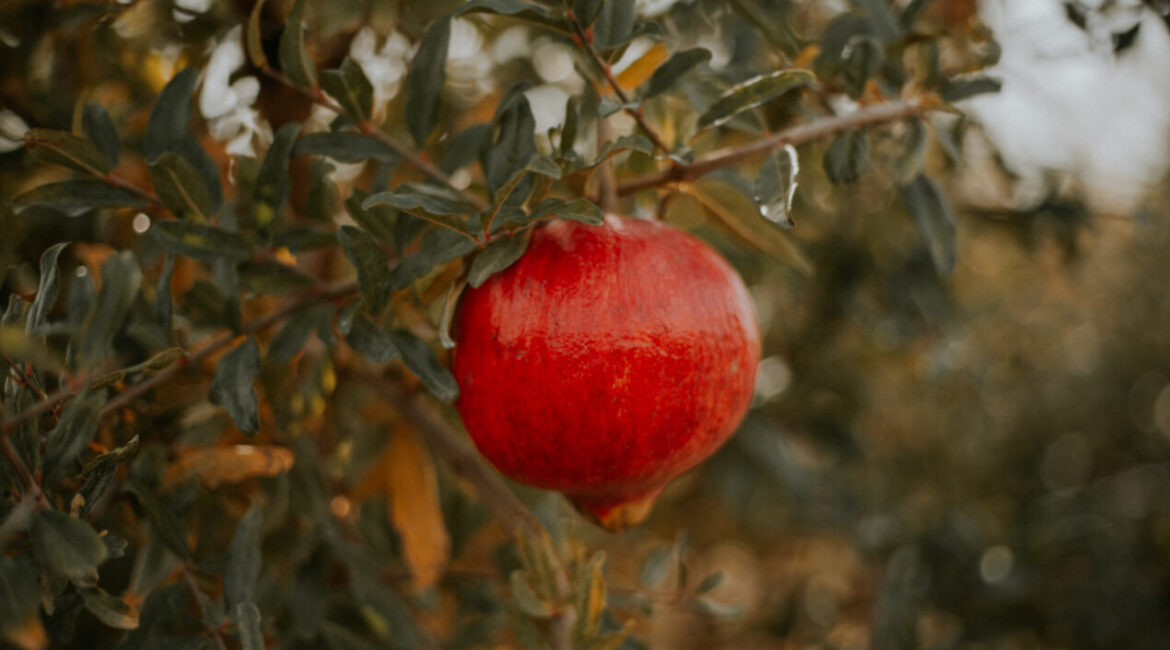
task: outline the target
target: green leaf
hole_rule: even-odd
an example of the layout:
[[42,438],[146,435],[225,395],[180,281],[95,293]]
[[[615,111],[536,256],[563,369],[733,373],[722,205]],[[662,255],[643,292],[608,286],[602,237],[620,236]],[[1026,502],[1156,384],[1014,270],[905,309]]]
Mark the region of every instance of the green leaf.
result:
[[[316,328],[322,341],[329,345],[332,338],[332,323],[335,310],[330,304],[320,304],[309,308],[295,315],[286,322],[269,343],[266,359],[270,363],[280,365],[288,362],[303,348],[311,332]],[[321,332],[327,332],[324,337]]]
[[108,550],[98,533],[86,522],[59,511],[48,509],[37,512],[33,519],[29,533],[30,544],[40,564],[56,575],[64,577],[81,585],[95,585],[98,578],[97,568],[107,559]]
[[724,574],[721,572],[716,572],[703,579],[696,588],[695,593],[701,595],[709,592],[721,584],[724,578]]
[[74,336],[73,347],[76,351],[76,360],[81,369],[91,369],[104,361],[111,352],[112,344],[137,296],[141,281],[141,272],[133,253],[125,251],[111,256],[102,265],[102,285],[83,323]]
[[30,363],[36,368],[55,371],[64,371],[65,367],[57,356],[41,341],[36,339],[21,328],[13,326],[0,326],[0,352],[14,361],[20,361]]
[[294,144],[300,129],[300,124],[293,122],[284,125],[277,133],[263,160],[253,188],[253,200],[256,223],[261,227],[266,227],[274,221],[288,200],[291,190],[291,183],[289,175],[289,163]]
[[469,271],[468,282],[473,288],[478,288],[492,275],[506,269],[521,258],[527,249],[529,240],[528,231],[524,231],[515,236],[497,238],[474,258]]
[[570,29],[563,21],[552,18],[546,8],[538,4],[521,0],[472,0],[462,5],[455,13],[455,17],[473,13],[489,13],[508,16],[533,22],[566,32]]
[[389,245],[395,241],[394,231],[396,212],[393,208],[382,206],[371,206],[368,210],[362,207],[366,197],[365,192],[355,188],[345,203],[349,215],[364,230],[378,240]]
[[142,198],[129,190],[114,186],[97,179],[76,179],[40,185],[15,197],[11,205],[14,213],[19,213],[32,206],[45,206],[59,211],[68,216],[78,216],[97,208],[119,208],[124,207],[141,209],[146,205]]
[[420,379],[428,390],[441,399],[448,402],[454,401],[458,397],[459,391],[457,382],[448,370],[440,363],[426,343],[408,331],[400,329],[390,333],[391,339],[401,354],[404,365]]
[[460,198],[450,196],[440,189],[432,186],[413,184],[403,184],[394,192],[380,192],[365,199],[361,207],[366,210],[379,206],[389,206],[447,228],[468,234],[472,232],[463,216],[476,211],[473,207],[463,203]]
[[101,154],[111,169],[117,166],[120,158],[121,144],[114,123],[107,110],[102,105],[94,103],[88,103],[83,107],[82,118],[82,131],[95,146]]
[[59,271],[57,261],[62,250],[72,242],[61,242],[54,245],[45,250],[40,259],[40,276],[37,293],[27,316],[26,331],[31,333],[43,324],[45,316],[55,303],[59,293]]
[[226,565],[224,569],[224,596],[229,607],[253,600],[256,584],[262,569],[261,541],[262,537],[263,510],[254,502],[238,525],[228,550]]
[[557,198],[548,198],[534,206],[528,220],[530,222],[552,217],[576,221],[592,225],[600,225],[604,220],[604,213],[596,204],[586,199],[574,199],[568,200]]
[[287,15],[284,28],[279,44],[279,56],[281,68],[284,74],[297,86],[304,89],[313,89],[317,86],[315,66],[309,56],[305,46],[304,8],[305,0],[295,0],[292,7]]
[[643,86],[641,90],[641,98],[646,99],[654,97],[670,89],[681,77],[694,68],[709,61],[711,57],[711,51],[700,47],[677,52],[671,56],[668,60],[655,70],[652,76]]
[[262,618],[259,608],[253,602],[242,602],[235,606],[234,614],[238,628],[241,646],[242,650],[265,650],[262,628],[261,624]]
[[91,441],[98,427],[100,413],[106,402],[105,394],[85,392],[72,399],[62,411],[55,428],[48,434],[45,445],[43,465],[50,484],[55,484],[72,469],[72,464]]
[[654,548],[645,557],[642,564],[639,581],[642,586],[649,588],[659,585],[666,577],[671,566],[671,560],[674,554],[672,545],[663,545]]
[[425,234],[417,251],[405,257],[394,270],[391,282],[392,289],[396,291],[406,287],[415,280],[428,274],[436,267],[462,257],[476,249],[476,242],[451,230],[441,229],[433,229]]
[[370,361],[376,363],[381,363],[398,358],[400,354],[389,333],[379,327],[361,312],[356,312],[349,323],[349,329],[344,333],[346,341],[353,349]]
[[318,250],[335,246],[337,242],[334,232],[312,227],[302,226],[293,226],[273,234],[272,241],[274,247],[281,248],[288,248],[293,254],[309,251]]
[[722,125],[739,113],[762,105],[791,91],[812,84],[816,79],[811,71],[800,69],[790,69],[759,75],[733,86],[726,91],[700,116],[696,129],[701,130]]
[[123,485],[123,492],[132,495],[150,520],[153,526],[153,530],[158,539],[172,552],[180,559],[186,561],[191,559],[191,553],[183,526],[174,512],[156,493],[147,486],[132,477]]
[[411,63],[407,78],[406,120],[408,128],[416,144],[420,147],[424,146],[437,122],[442,89],[446,79],[445,69],[450,33],[451,18],[444,16],[431,25],[423,36],[419,49]]
[[869,153],[869,145],[867,136],[863,130],[855,129],[850,129],[841,133],[833,142],[826,151],[823,158],[823,167],[826,174],[831,181],[836,184],[850,184],[856,182],[868,165]]
[[263,8],[266,0],[256,0],[250,13],[246,33],[246,46],[249,60],[254,67],[261,69],[267,69],[269,65],[264,51],[260,26]]
[[901,189],[901,193],[908,210],[927,246],[936,269],[940,275],[949,275],[954,268],[957,255],[955,218],[948,202],[931,179],[920,174],[909,184]]
[[36,572],[26,554],[14,557],[0,557],[0,634],[22,627],[38,614],[38,609],[41,603],[41,587],[38,581]]
[[171,284],[175,265],[176,257],[173,253],[167,252],[165,256],[163,269],[157,281],[154,308],[154,313],[156,320],[163,329],[168,332],[171,330],[173,310]]
[[163,204],[177,217],[203,223],[209,222],[215,217],[209,192],[197,170],[184,158],[172,152],[163,152],[150,165],[154,188]]
[[700,614],[721,620],[734,620],[740,618],[746,609],[741,605],[735,605],[722,603],[706,598],[698,598],[691,602],[693,607]]
[[211,199],[211,213],[218,213],[223,203],[223,191],[218,168],[189,130],[192,94],[199,77],[199,69],[190,67],[176,74],[161,92],[150,113],[143,143],[143,148],[148,163],[154,162],[162,153],[170,151],[187,160],[200,174]]
[[255,341],[251,338],[224,355],[218,363],[215,376],[210,387],[210,398],[213,403],[226,407],[236,425],[247,434],[252,435],[259,431],[258,399],[253,384],[259,374],[261,367],[259,349]]
[[949,103],[955,103],[981,94],[999,92],[1002,86],[1001,80],[985,77],[969,77],[958,79],[949,79],[940,90],[939,93],[943,100]]
[[589,27],[597,18],[601,10],[604,0],[574,0],[572,4],[572,10],[575,18],[582,27]]
[[692,184],[689,192],[712,215],[745,242],[762,250],[806,273],[811,272],[811,266],[806,257],[779,226],[765,219],[761,219],[758,206],[733,185],[724,181],[709,179],[702,179]]
[[791,229],[795,226],[792,216],[792,206],[797,186],[796,177],[799,171],[798,155],[795,148],[789,144],[782,149],[775,150],[768,155],[762,165],[755,186],[755,200],[759,206],[761,216],[784,229]]
[[92,142],[66,131],[43,129],[30,129],[25,135],[25,148],[34,158],[43,162],[65,166],[103,178],[109,171],[109,162]]
[[446,148],[441,163],[441,169],[449,174],[469,166],[479,160],[483,152],[488,135],[491,129],[491,124],[482,123],[471,126],[457,133],[445,141]]
[[338,229],[337,236],[346,255],[357,271],[359,287],[364,301],[371,312],[378,315],[385,307],[392,292],[390,284],[391,275],[386,254],[373,238],[363,231],[351,226],[343,226]]
[[530,584],[525,571],[517,569],[511,573],[509,584],[513,603],[521,612],[530,617],[540,619],[549,619],[554,613],[552,604],[538,596]]
[[636,35],[635,28],[637,18],[635,0],[605,0],[598,13],[593,25],[594,46],[601,52],[606,52],[617,48],[627,43]]
[[348,56],[338,70],[326,70],[321,73],[320,84],[327,93],[336,99],[349,116],[360,124],[369,120],[372,114],[373,94],[373,87],[359,64]]
[[96,586],[79,589],[86,609],[108,627],[123,630],[135,630],[139,625],[139,613],[123,599],[113,596]]
[[585,169],[595,168],[613,156],[626,151],[636,151],[646,154],[652,154],[655,148],[648,138],[639,134],[622,136],[616,140],[605,143],[598,155],[591,163],[580,168]]
[[876,74],[881,67],[884,57],[882,47],[874,38],[864,35],[858,35],[849,41],[842,54],[842,76],[850,97],[856,99],[862,95],[867,81]]
[[258,294],[280,294],[308,288],[314,286],[316,282],[312,277],[293,267],[275,261],[245,261],[238,266],[240,281],[242,287],[251,292]]
[[395,150],[385,143],[370,136],[357,133],[344,133],[322,132],[303,135],[297,140],[292,151],[292,156],[309,155],[318,155],[327,157],[340,162],[351,163],[363,162],[370,159],[390,163],[398,163],[402,158]]
[[513,88],[510,95],[502,102],[494,117],[487,146],[483,155],[482,163],[490,191],[494,193],[514,176],[517,172],[526,167],[537,152],[534,135],[535,121],[527,97],[517,88]]
[[241,235],[215,226],[205,225],[184,221],[160,221],[154,223],[151,228],[161,246],[174,254],[189,257],[209,263],[221,259],[240,261],[250,258],[252,254],[252,247]]
[[559,146],[559,150],[562,155],[572,151],[577,140],[581,109],[582,97],[578,95],[573,95],[567,100],[566,107],[565,118],[562,125]]
[[908,184],[921,173],[923,168],[928,137],[926,127],[921,119],[910,119],[905,122],[906,131],[898,140],[898,146],[900,150],[891,163],[890,167],[894,178],[899,185],[904,185]]

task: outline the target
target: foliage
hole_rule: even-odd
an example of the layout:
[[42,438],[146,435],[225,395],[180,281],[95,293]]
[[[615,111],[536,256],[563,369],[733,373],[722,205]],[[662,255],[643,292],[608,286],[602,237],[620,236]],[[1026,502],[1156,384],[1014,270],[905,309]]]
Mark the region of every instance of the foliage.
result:
[[[574,518],[558,498],[503,483],[464,442],[449,406],[459,389],[446,367],[449,319],[464,285],[478,286],[522,256],[530,231],[549,218],[598,223],[607,209],[671,221],[710,240],[774,301],[776,283],[804,286],[811,297],[801,331],[769,334],[770,359],[782,351],[802,384],[782,405],[786,417],[845,455],[858,452],[850,431],[857,407],[826,405],[815,393],[838,381],[814,355],[836,350],[823,325],[839,325],[853,286],[867,281],[895,283],[893,313],[920,303],[922,315],[896,320],[925,330],[959,257],[954,210],[928,157],[954,145],[926,116],[998,84],[972,73],[988,62],[985,35],[929,2],[853,1],[844,12],[793,0],[683,1],[650,18],[631,0],[418,2],[217,2],[206,13],[179,2],[16,2],[0,8],[5,38],[0,100],[31,126],[20,150],[0,155],[0,260],[6,269],[0,345],[3,392],[0,634],[17,647],[219,648],[518,647],[640,648],[658,624],[683,608],[705,624],[731,629],[747,610],[728,598],[720,572],[695,575],[686,535],[656,547],[646,532],[609,540]],[[690,488],[724,496],[753,535],[753,493],[808,497],[771,396],[762,394],[743,431]],[[918,606],[962,586],[932,545],[907,538],[866,547],[883,574],[868,628],[873,647],[911,647]],[[556,85],[533,56],[490,59],[510,33],[572,63],[554,107],[538,90]],[[847,197],[849,217],[885,223],[873,238],[824,209],[824,196]],[[800,637],[794,613],[755,624],[773,637]],[[376,31],[394,35],[371,54],[357,45]],[[790,232],[798,220],[823,237],[802,242]],[[396,41],[410,45],[398,60],[387,52]],[[934,583],[921,576],[931,563],[941,565]],[[667,522],[704,526],[675,512]],[[467,41],[479,49],[452,59]]]

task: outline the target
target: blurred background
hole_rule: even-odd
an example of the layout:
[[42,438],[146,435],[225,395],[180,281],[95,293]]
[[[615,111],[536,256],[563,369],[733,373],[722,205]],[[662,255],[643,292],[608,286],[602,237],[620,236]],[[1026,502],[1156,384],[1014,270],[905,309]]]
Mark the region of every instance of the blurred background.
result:
[[[741,430],[715,457],[668,488],[647,525],[619,535],[606,534],[579,519],[558,496],[517,488],[565,546],[607,551],[611,616],[635,621],[629,648],[898,649],[1166,648],[1170,642],[1170,297],[1165,272],[1170,237],[1170,192],[1166,185],[1170,49],[1163,2],[935,0],[923,3],[917,34],[939,40],[934,55],[944,70],[976,71],[1003,81],[1002,91],[959,102],[962,111],[931,117],[924,166],[945,190],[957,222],[957,263],[952,275],[939,277],[929,249],[900,202],[892,162],[879,156],[895,138],[874,136],[875,161],[854,186],[831,184],[819,162],[829,142],[802,145],[791,235],[815,271],[806,274],[745,245],[681,200],[665,216],[708,240],[739,268],[752,290],[765,338],[754,406]],[[251,1],[85,2],[7,0],[0,7],[0,204],[55,173],[26,158],[19,138],[27,126],[68,128],[79,99],[106,104],[131,150],[142,132],[152,99],[175,71],[189,63],[207,66],[198,101],[204,143],[228,174],[242,171],[284,121],[329,124],[308,102],[247,68],[233,27],[246,20]],[[562,121],[566,98],[585,87],[570,46],[522,24],[477,16],[453,24],[440,129],[454,131],[488,119],[510,81],[526,78],[540,136]],[[668,41],[711,49],[708,75],[740,75],[776,59],[810,61],[808,49],[844,13],[863,15],[875,1],[638,1],[640,16],[661,25]],[[402,121],[401,85],[423,27],[439,12],[459,3],[333,1],[310,4],[317,61],[358,60],[374,86],[379,117]],[[84,270],[93,251],[135,248],[149,223],[117,210],[76,216],[5,209],[0,227],[1,299],[36,290],[36,260],[47,245],[65,238],[88,243],[71,248],[63,267]],[[448,511],[456,551],[439,599],[417,609],[417,619],[437,638],[449,640],[461,614],[442,603],[478,589],[498,595],[489,576],[501,534]],[[339,493],[355,486],[376,455],[340,453],[369,442],[357,425],[329,423],[329,442],[320,448]],[[206,404],[177,390],[165,421],[180,432],[158,441],[169,451],[207,434]],[[685,129],[714,83],[702,75],[648,114],[667,132]],[[719,137],[719,145],[743,141],[792,110],[781,105]],[[344,191],[378,173],[364,165],[335,163],[325,173]],[[493,626],[461,647],[513,647],[508,634]],[[460,506],[465,486],[441,467],[439,481],[449,508]],[[264,44],[274,46],[284,5],[270,1]],[[304,202],[313,167],[294,167],[294,203]],[[628,210],[646,215],[661,207],[654,195],[629,200]],[[653,45],[636,41],[622,58],[628,66]],[[714,573],[701,605],[684,597]],[[142,162],[126,162],[127,178],[148,178]],[[617,114],[614,133],[632,132],[633,123]],[[473,172],[457,170],[455,183],[471,185]],[[646,168],[634,155],[622,170]]]

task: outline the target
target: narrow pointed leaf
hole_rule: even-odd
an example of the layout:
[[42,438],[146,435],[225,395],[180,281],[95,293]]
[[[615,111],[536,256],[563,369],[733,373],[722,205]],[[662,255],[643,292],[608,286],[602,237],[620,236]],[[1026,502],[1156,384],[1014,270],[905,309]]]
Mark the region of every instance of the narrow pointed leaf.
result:
[[592,225],[600,225],[604,219],[604,212],[595,204],[587,199],[574,199],[568,200],[557,198],[546,199],[535,206],[528,218],[528,222],[554,217],[581,222]]
[[193,258],[209,263],[221,259],[240,261],[248,259],[252,254],[252,247],[241,235],[218,227],[180,221],[161,221],[153,224],[151,228],[163,248],[175,254]]
[[506,269],[522,257],[528,246],[528,230],[514,236],[497,238],[474,258],[469,271],[468,282],[472,287],[478,288],[492,275]]
[[107,401],[103,393],[83,393],[70,401],[62,411],[56,426],[48,435],[46,439],[43,464],[50,483],[55,483],[68,474],[77,471],[73,463],[92,440],[98,426],[100,411]]
[[944,101],[951,103],[958,102],[981,94],[999,92],[1002,86],[1002,80],[986,77],[972,77],[960,79],[951,79],[940,90],[940,95]]
[[257,68],[264,69],[268,67],[267,57],[264,51],[260,26],[263,9],[266,0],[256,0],[249,15],[246,34],[246,45],[249,61]]
[[450,17],[443,17],[436,21],[425,33],[417,53],[412,61],[407,78],[407,93],[406,114],[407,126],[416,144],[421,147],[425,144],[438,119],[441,91],[446,79],[445,69],[450,33]]
[[300,123],[290,123],[283,126],[276,135],[263,160],[253,188],[253,198],[255,218],[259,226],[266,227],[274,221],[288,200],[291,190],[291,183],[289,175],[289,162],[295,141],[300,130]]
[[444,401],[450,402],[456,399],[459,393],[458,385],[451,373],[441,364],[425,342],[406,330],[395,330],[391,335],[391,339],[400,352],[405,366],[419,378],[430,392]]
[[295,268],[275,261],[245,261],[238,266],[241,287],[253,293],[260,294],[280,294],[308,288],[314,286],[316,282],[314,278]]
[[629,42],[636,34],[635,27],[637,18],[635,0],[605,0],[598,13],[593,25],[594,43],[598,50],[605,52],[619,47]]
[[96,176],[103,177],[109,172],[110,164],[93,142],[69,132],[47,129],[30,129],[25,135],[25,148],[35,158],[44,162],[64,166]]
[[38,512],[33,518],[29,533],[31,546],[40,564],[56,574],[81,584],[96,585],[98,575],[97,568],[108,558],[108,549],[96,531],[87,523],[62,512],[50,509]]
[[796,149],[789,144],[769,154],[762,165],[755,186],[755,198],[762,217],[783,228],[790,229],[795,226],[792,217],[792,206],[797,186],[796,177],[799,171],[799,165]]
[[87,103],[83,109],[82,118],[82,128],[83,132],[99,151],[111,169],[117,166],[120,158],[121,144],[113,120],[104,106],[94,103]]
[[940,275],[949,275],[954,267],[957,255],[955,218],[949,204],[934,182],[924,175],[919,174],[909,185],[902,188],[902,196],[907,208],[926,244],[936,269]]
[[99,179],[76,179],[40,185],[15,197],[11,205],[15,214],[33,206],[44,206],[52,208],[70,216],[78,216],[97,208],[143,208],[146,204],[140,196],[128,190],[111,185]]
[[135,630],[139,625],[139,611],[122,599],[114,596],[97,587],[89,587],[80,590],[86,610],[107,626],[122,630]]
[[224,596],[229,607],[252,600],[262,567],[261,541],[262,535],[263,511],[257,504],[253,504],[239,522],[228,550],[227,564],[224,568]]
[[396,240],[394,228],[397,216],[396,210],[387,206],[372,206],[367,209],[362,207],[366,196],[361,190],[355,189],[349,198],[345,202],[348,214],[365,231],[381,242],[389,244]]
[[132,495],[150,520],[153,527],[153,533],[163,544],[181,560],[190,560],[191,553],[182,524],[170,506],[148,487],[132,477],[123,487],[123,492]]
[[320,84],[325,91],[337,100],[350,116],[359,123],[369,120],[371,116],[373,97],[373,87],[358,63],[347,56],[338,70],[326,70],[321,73]]
[[199,70],[193,67],[184,69],[173,77],[164,88],[151,111],[146,130],[143,147],[147,162],[152,163],[164,152],[173,152],[184,158],[198,171],[204,182],[211,200],[211,212],[216,213],[222,208],[223,190],[219,174],[219,169],[189,130],[193,91],[198,80]]
[[59,291],[60,277],[58,266],[58,259],[61,252],[71,242],[61,242],[54,245],[45,250],[40,259],[40,276],[37,293],[27,316],[26,331],[31,332],[43,324],[47,313],[51,310],[57,299]]
[[704,48],[693,48],[674,53],[663,65],[656,69],[651,77],[642,88],[641,96],[645,99],[654,97],[668,90],[684,75],[696,67],[711,60],[711,52]]
[[313,89],[317,85],[315,67],[305,47],[304,0],[295,0],[292,7],[287,15],[282,36],[279,45],[279,55],[282,72],[298,87],[306,89]]
[[[286,322],[269,343],[266,359],[269,363],[280,365],[288,362],[303,348],[313,330],[322,331],[331,328],[335,310],[331,305],[321,304],[305,310],[295,315]],[[323,338],[323,342],[329,343]]]
[[835,184],[850,184],[857,181],[868,165],[869,155],[869,146],[868,139],[864,131],[857,129],[850,129],[840,134],[825,152],[823,160],[823,166],[827,176]]
[[136,298],[141,282],[141,272],[133,254],[128,251],[109,256],[102,266],[102,284],[84,322],[75,334],[73,344],[76,351],[76,360],[80,368],[89,370],[104,361],[111,351],[114,338],[120,330]]
[[340,162],[353,163],[374,160],[390,163],[398,163],[402,157],[387,144],[370,136],[357,133],[343,133],[323,132],[304,135],[297,139],[292,151],[292,156],[309,155],[318,155],[327,157]]
[[528,99],[522,92],[513,92],[511,96],[502,103],[493,120],[488,144],[482,160],[489,188],[493,193],[505,184],[518,171],[526,167],[537,152],[534,135],[535,121]]
[[210,386],[210,395],[212,402],[226,407],[236,425],[247,434],[255,434],[259,429],[258,398],[253,384],[259,374],[261,366],[258,346],[253,339],[249,339],[223,356],[218,363],[215,376]]
[[344,334],[347,344],[371,362],[381,363],[398,358],[400,354],[389,333],[372,322],[365,314],[358,312],[353,317],[349,324],[349,330]]
[[357,271],[359,287],[364,301],[371,313],[378,314],[384,309],[392,292],[390,285],[391,274],[385,252],[369,234],[351,226],[343,226],[337,231],[337,236],[346,255]]
[[724,124],[740,112],[760,106],[793,90],[809,85],[815,81],[815,77],[811,71],[800,69],[778,71],[757,76],[732,87],[722,94],[700,117],[696,129],[700,130]]
[[691,186],[689,193],[711,214],[721,223],[747,243],[760,249],[804,272],[811,272],[811,266],[805,256],[782,229],[768,220],[759,218],[759,210],[754,202],[729,183],[710,179],[702,179]]
[[205,224],[215,217],[211,196],[201,176],[191,163],[177,154],[169,151],[159,155],[150,166],[155,191],[166,207],[177,217]]
[[426,186],[416,186],[408,187],[404,185],[394,192],[381,192],[368,197],[362,204],[363,209],[368,210],[377,206],[389,206],[450,229],[470,234],[471,230],[462,216],[468,214],[475,209],[455,201],[451,198],[431,190]]
[[265,650],[262,627],[262,617],[258,606],[251,602],[242,602],[236,606],[234,613],[239,632],[241,650]]

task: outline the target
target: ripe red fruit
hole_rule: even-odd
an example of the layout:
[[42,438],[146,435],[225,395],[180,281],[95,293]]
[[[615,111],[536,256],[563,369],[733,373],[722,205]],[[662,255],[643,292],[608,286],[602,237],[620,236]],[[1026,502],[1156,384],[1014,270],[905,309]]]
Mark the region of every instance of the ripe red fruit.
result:
[[536,229],[526,254],[511,267],[463,294],[457,316],[453,370],[462,391],[457,406],[469,433],[483,455],[504,474],[523,483],[563,492],[576,506],[604,527],[615,530],[641,522],[666,484],[710,455],[736,429],[750,403],[760,350],[758,329],[749,295],[738,275],[713,249],[692,236],[658,222],[609,216],[601,227],[560,220]]

